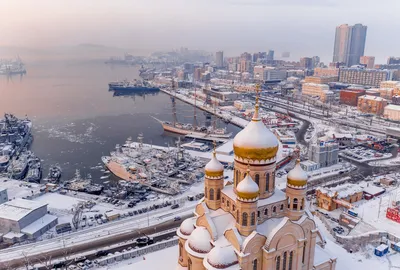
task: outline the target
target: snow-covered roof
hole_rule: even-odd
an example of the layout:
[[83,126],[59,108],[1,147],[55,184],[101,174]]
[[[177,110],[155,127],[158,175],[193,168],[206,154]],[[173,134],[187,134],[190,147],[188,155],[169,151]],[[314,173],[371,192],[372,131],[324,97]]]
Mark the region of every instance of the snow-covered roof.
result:
[[58,217],[52,215],[46,214],[41,218],[35,221],[21,230],[22,233],[29,235],[33,235],[49,225],[59,218],[56,218]]
[[385,191],[385,189],[380,187],[369,185],[371,186],[365,187],[363,191],[366,193],[373,195],[380,193]]
[[256,112],[253,117],[253,120],[248,123],[247,126],[236,135],[233,143],[235,148],[256,149],[274,148],[279,146],[278,140],[274,134],[264,125],[262,121],[260,121],[259,117]]
[[211,160],[206,164],[205,169],[206,172],[223,172],[224,170],[224,166],[220,163],[216,157],[217,156],[213,153]]
[[363,95],[365,96],[360,96],[359,99],[363,99],[374,100],[379,101],[383,101],[386,100],[380,97],[369,95]]
[[274,193],[273,195],[265,199],[259,199],[257,205],[259,207],[260,207],[278,202],[286,200],[286,195],[284,192],[277,188],[275,188]]
[[0,205],[0,218],[18,221],[33,211],[47,205],[47,203],[22,199],[17,199],[7,202],[6,202]]
[[400,111],[400,106],[398,105],[397,105],[392,104],[388,105],[383,109],[388,110],[395,110]]
[[189,235],[194,231],[196,222],[196,218],[194,216],[193,218],[189,218],[184,220],[181,224],[180,228],[180,232],[185,235]]
[[205,227],[199,226],[194,230],[189,238],[188,242],[191,249],[192,249],[196,252],[203,253],[208,253],[212,248],[211,241],[211,237],[209,233]]
[[236,190],[238,191],[236,192],[247,194],[254,194],[259,192],[259,188],[257,184],[257,183],[254,182],[250,175],[250,173],[247,173],[245,178],[238,184]]
[[233,189],[233,185],[227,185],[229,186],[225,186],[221,191],[223,194],[227,195],[230,199],[235,200],[236,200],[236,194],[235,194]]
[[212,249],[207,256],[207,261],[210,265],[219,269],[225,269],[228,267],[238,263],[238,259],[236,254],[232,246],[230,244],[229,246],[225,246],[223,247],[217,246]]
[[388,248],[388,246],[384,244],[379,245],[377,248],[376,246],[376,250],[383,252],[384,250]]
[[262,223],[258,225],[257,226],[256,231],[260,234],[266,236],[268,239],[268,237],[274,229],[276,227],[282,222],[286,223],[287,219],[286,217],[282,217],[280,218],[271,218]]
[[363,187],[358,184],[354,184],[348,183],[347,184],[339,185],[335,187],[327,188],[321,187],[317,187],[317,191],[318,190],[322,193],[326,194],[331,197],[335,196],[336,192],[338,193],[338,198],[345,198],[356,193],[362,192],[363,191]]
[[330,254],[321,247],[319,245],[315,245],[315,253],[313,266],[318,266],[322,264],[331,260],[331,258]]

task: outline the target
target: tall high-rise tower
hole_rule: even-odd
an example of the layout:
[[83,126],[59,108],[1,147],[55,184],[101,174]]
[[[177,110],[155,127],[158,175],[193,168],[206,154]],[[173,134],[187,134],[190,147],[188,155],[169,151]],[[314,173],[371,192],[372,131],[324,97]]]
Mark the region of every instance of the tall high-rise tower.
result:
[[367,27],[361,24],[355,24],[354,26],[350,26],[346,24],[344,24],[337,27],[336,28],[334,49],[333,62],[339,62],[344,63],[348,66],[359,64],[360,57],[364,55]]
[[218,67],[222,67],[224,66],[223,51],[217,51],[216,54],[216,66]]

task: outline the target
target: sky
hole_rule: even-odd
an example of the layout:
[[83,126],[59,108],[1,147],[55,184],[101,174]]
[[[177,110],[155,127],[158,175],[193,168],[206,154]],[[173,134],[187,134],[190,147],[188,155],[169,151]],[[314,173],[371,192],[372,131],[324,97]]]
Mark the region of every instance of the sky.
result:
[[213,51],[223,50],[228,57],[245,51],[254,52],[275,49],[277,57],[284,51],[290,51],[293,59],[308,56],[319,55],[324,62],[331,61],[333,50],[335,27],[346,23],[350,24],[361,23],[368,26],[365,55],[375,55],[378,63],[385,62],[388,56],[400,56],[400,22],[399,18],[400,0],[213,0],[53,0],[0,0],[0,46],[39,47],[64,46],[73,46],[83,43],[90,43],[108,46],[150,51],[183,47]]

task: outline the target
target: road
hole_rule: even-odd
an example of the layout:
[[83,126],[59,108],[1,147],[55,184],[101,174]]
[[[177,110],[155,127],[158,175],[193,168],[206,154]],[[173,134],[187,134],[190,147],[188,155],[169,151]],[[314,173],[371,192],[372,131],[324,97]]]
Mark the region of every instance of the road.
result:
[[191,215],[194,207],[192,204],[167,213],[165,209],[157,212],[151,216],[138,218],[128,218],[112,222],[92,228],[80,231],[30,244],[22,245],[0,250],[0,269],[9,269],[10,266],[14,267],[24,265],[28,260],[30,263],[39,262],[50,258],[54,259],[58,257],[65,256],[65,252],[72,253],[81,252],[96,248],[99,248],[123,241],[130,240],[144,234],[150,234],[163,231],[178,226],[180,222],[174,222],[170,220],[174,217],[178,215],[184,218]]

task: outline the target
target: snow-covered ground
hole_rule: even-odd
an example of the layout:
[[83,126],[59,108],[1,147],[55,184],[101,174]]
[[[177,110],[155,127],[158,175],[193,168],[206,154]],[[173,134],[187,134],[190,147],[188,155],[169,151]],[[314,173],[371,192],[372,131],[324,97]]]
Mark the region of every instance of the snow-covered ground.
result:
[[44,186],[42,185],[41,185],[33,183],[29,183],[18,180],[13,180],[6,178],[1,178],[0,176],[0,184],[2,188],[6,188],[7,190],[8,195],[9,199],[21,198],[25,197],[30,196],[33,194],[37,194],[40,192],[40,188]]
[[374,161],[391,157],[393,155],[390,153],[381,153],[372,149],[366,149],[360,146],[358,147],[353,148],[355,149],[347,149],[340,152],[339,155],[344,156],[349,159],[354,160],[359,162]]
[[400,165],[400,156],[397,156],[397,157],[389,159],[376,161],[372,161],[368,163],[368,165],[378,167],[396,166]]

